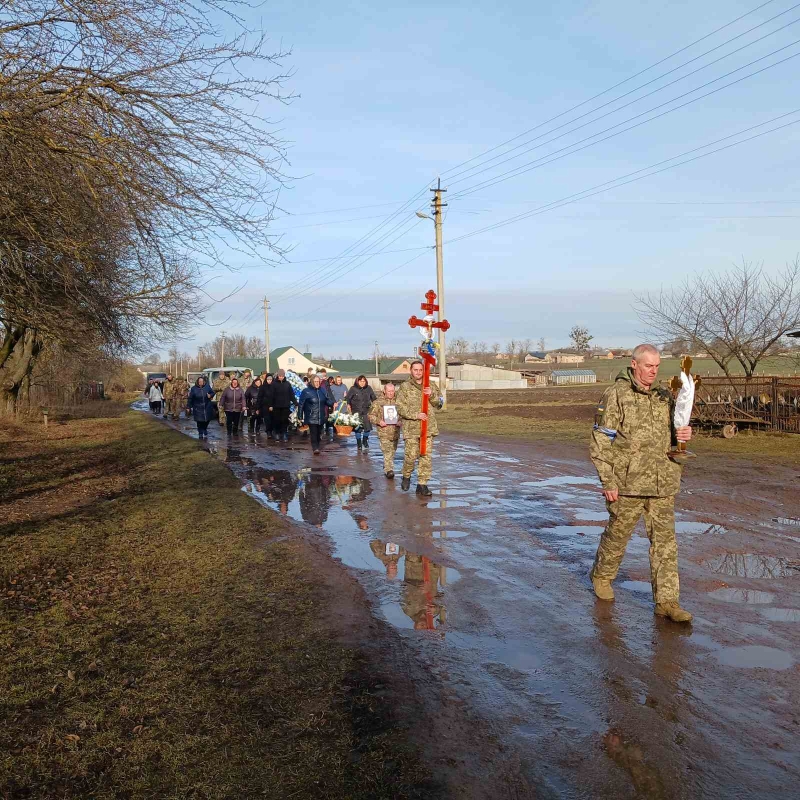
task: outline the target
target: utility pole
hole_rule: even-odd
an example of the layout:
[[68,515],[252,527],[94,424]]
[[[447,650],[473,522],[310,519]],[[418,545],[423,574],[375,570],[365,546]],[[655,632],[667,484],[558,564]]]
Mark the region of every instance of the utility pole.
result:
[[375,373],[376,377],[379,377],[379,359],[378,342],[376,339],[375,344],[375,349],[374,353],[375,361]]
[[265,362],[266,372],[270,373],[270,349],[269,326],[268,318],[269,302],[266,295],[263,300],[265,332],[265,345],[266,351]]
[[[436,262],[437,274],[437,300],[439,308],[438,315],[439,320],[445,319],[445,304],[443,266],[442,226],[442,209],[448,205],[442,202],[442,193],[448,191],[441,188],[441,181],[439,177],[436,189],[430,189],[435,194],[431,204],[435,227]],[[440,387],[443,399],[446,404],[447,390],[447,360],[445,336],[445,331],[440,328],[438,332],[439,351],[438,355]]]
[[225,341],[225,333],[223,330],[221,333],[221,354],[220,369],[224,368],[224,363]]

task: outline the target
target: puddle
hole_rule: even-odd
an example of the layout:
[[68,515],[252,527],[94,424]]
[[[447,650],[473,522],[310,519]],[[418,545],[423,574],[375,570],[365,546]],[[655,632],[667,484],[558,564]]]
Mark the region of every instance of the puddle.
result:
[[628,580],[620,583],[618,587],[636,593],[642,593],[652,597],[652,588],[650,583],[646,581],[638,581]]
[[717,535],[726,533],[727,529],[723,526],[709,523],[688,521],[678,521],[675,526],[676,533],[691,534],[698,534]]
[[705,562],[705,566],[716,574],[757,579],[769,579],[791,577],[797,576],[800,572],[800,564],[783,558],[753,554],[744,554],[730,553],[717,556]]
[[783,525],[800,526],[800,518],[792,518],[776,517],[771,519],[772,521]]
[[520,463],[519,459],[511,457],[488,456],[489,460],[496,462],[507,463]]
[[[375,538],[371,532],[369,519],[360,509],[362,503],[373,491],[369,480],[352,476],[330,474],[327,469],[273,470],[250,468],[244,473],[248,481],[242,489],[277,512],[325,531],[334,542],[334,555],[348,566],[360,569],[382,572],[388,580],[383,592],[390,596],[382,601],[381,607],[387,620],[400,627],[419,629],[433,629],[445,624],[444,588],[460,578],[458,571],[437,563],[398,544]],[[437,528],[429,533],[432,538],[441,539],[465,537],[467,532]]]
[[750,604],[768,604],[774,601],[774,594],[767,592],[747,589],[731,588],[721,588],[711,592],[707,596],[713,599],[729,602],[734,602]]
[[765,608],[760,611],[761,614],[770,621],[779,622],[800,622],[800,609],[788,608]]
[[457,499],[453,500],[448,500],[446,496],[442,496],[440,499],[428,502],[426,507],[433,509],[457,508],[464,507],[469,507],[470,504],[466,501]]
[[436,494],[442,497],[471,496],[475,494],[476,489],[465,489],[453,488],[453,489],[441,487]]
[[794,662],[792,656],[787,652],[774,648],[763,646],[752,645],[748,646],[724,648],[714,655],[721,665],[742,668],[763,668],[777,670],[784,670],[790,668]]
[[608,518],[608,511],[597,511],[586,509],[576,509],[574,512],[574,517],[576,520],[595,521],[606,521]]
[[524,482],[519,485],[526,487],[547,487],[573,485],[591,485],[600,486],[599,481],[596,477],[578,476],[557,476],[537,481]]
[[489,482],[493,480],[493,478],[489,476],[471,475],[473,476],[465,476],[457,478],[457,480],[473,482]]

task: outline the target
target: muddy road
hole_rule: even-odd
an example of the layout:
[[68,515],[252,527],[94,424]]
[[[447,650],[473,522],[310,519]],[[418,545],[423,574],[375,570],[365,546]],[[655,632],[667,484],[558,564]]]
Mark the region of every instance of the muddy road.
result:
[[[538,797],[601,798],[795,798],[800,772],[800,536],[797,468],[775,466],[759,470],[731,459],[698,460],[686,467],[684,487],[677,501],[682,603],[696,615],[692,626],[682,626],[654,617],[648,577],[648,543],[640,526],[631,541],[616,587],[615,604],[596,602],[587,576],[607,514],[585,449],[571,445],[509,443],[443,435],[436,444],[433,497],[426,502],[383,477],[380,451],[373,435],[369,451],[358,453],[353,438],[324,441],[322,456],[313,457],[306,439],[296,437],[287,445],[241,436],[230,440],[213,424],[208,442],[197,443],[225,462],[254,499],[329,538],[334,557],[353,570],[373,603],[374,613],[399,630],[410,653],[520,756],[523,771]],[[193,423],[184,419],[172,424],[188,436],[196,436]]]

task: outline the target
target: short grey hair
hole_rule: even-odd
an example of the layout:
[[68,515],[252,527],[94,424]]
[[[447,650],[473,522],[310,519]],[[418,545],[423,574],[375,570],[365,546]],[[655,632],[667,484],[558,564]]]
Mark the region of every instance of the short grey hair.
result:
[[638,360],[647,353],[661,357],[657,349],[653,344],[643,343],[635,347],[632,353],[632,357],[634,360]]

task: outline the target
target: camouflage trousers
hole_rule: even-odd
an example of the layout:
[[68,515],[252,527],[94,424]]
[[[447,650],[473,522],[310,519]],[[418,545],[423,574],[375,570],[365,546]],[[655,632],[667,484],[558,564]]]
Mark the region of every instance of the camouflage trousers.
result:
[[404,457],[402,473],[404,478],[410,478],[414,470],[416,462],[418,461],[417,480],[418,484],[428,485],[427,484],[432,475],[432,459],[433,439],[429,436],[427,440],[426,455],[420,456],[420,438],[414,437],[405,439],[404,452]]
[[398,447],[400,432],[396,426],[391,428],[378,428],[378,438],[384,460],[384,472],[394,471],[394,459]]
[[653,597],[656,603],[678,602],[679,596],[679,584],[674,515],[674,497],[650,497],[620,496],[616,502],[607,502],[609,522],[601,537],[592,572],[592,577],[612,581],[616,577],[632,532],[640,517],[644,515],[646,532],[650,542],[649,555]]
[[166,401],[164,407],[164,416],[168,416],[170,415],[174,418],[178,418],[182,409],[182,405],[179,397],[173,396]]
[[227,417],[226,413],[222,406],[222,402],[218,402],[218,416],[219,424],[223,426],[226,425],[226,421]]

